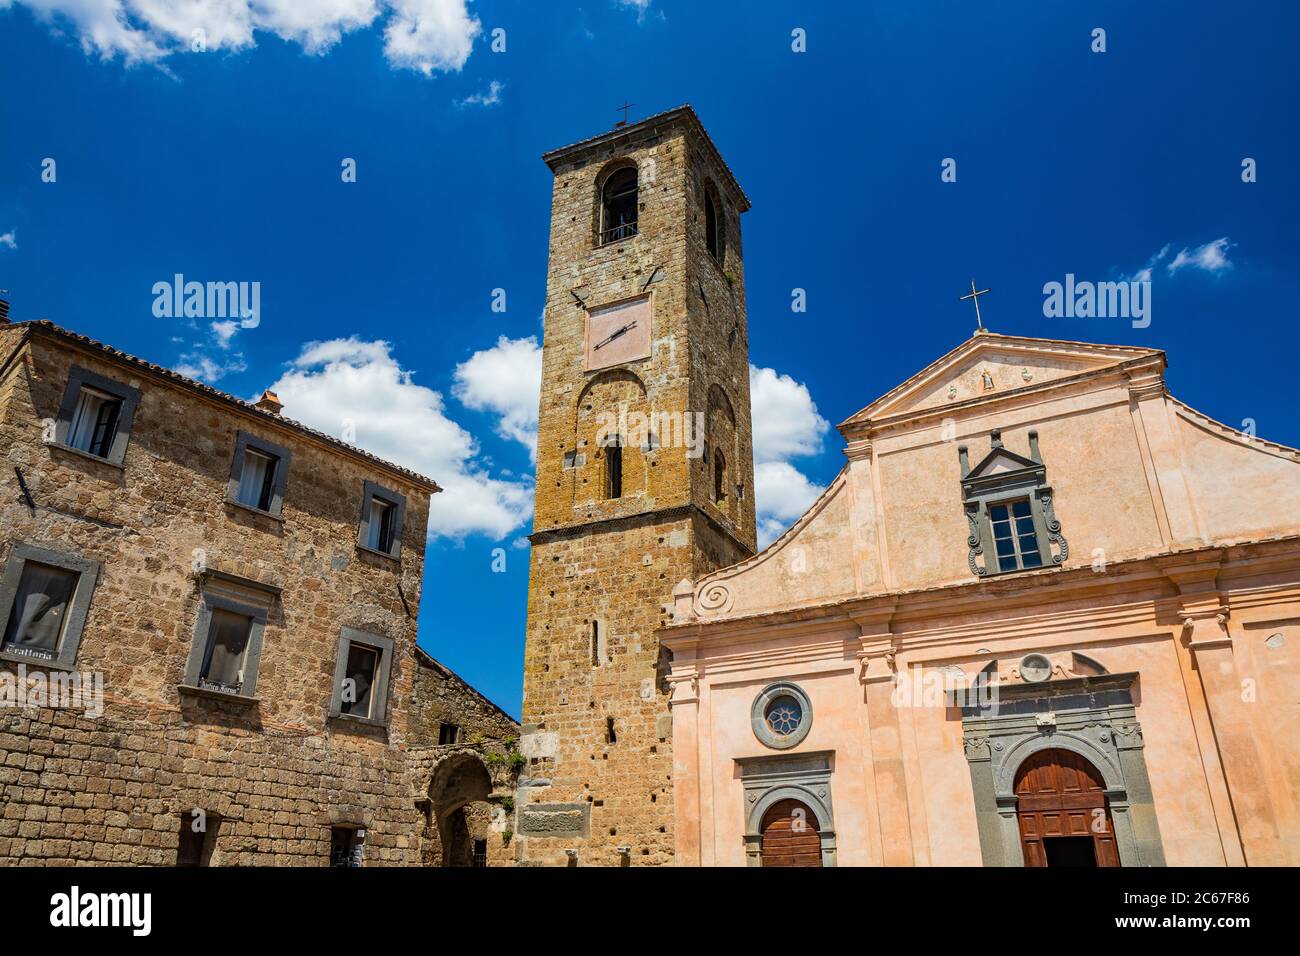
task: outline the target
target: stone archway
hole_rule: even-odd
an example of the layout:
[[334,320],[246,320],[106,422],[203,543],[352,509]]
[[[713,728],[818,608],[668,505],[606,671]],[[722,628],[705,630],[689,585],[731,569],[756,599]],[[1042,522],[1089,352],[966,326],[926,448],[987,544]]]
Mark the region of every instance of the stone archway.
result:
[[428,793],[431,822],[430,840],[436,836],[438,846],[424,853],[428,865],[454,866],[484,865],[493,807],[489,801],[494,789],[492,776],[477,752],[467,750],[449,755],[436,766],[431,777]]

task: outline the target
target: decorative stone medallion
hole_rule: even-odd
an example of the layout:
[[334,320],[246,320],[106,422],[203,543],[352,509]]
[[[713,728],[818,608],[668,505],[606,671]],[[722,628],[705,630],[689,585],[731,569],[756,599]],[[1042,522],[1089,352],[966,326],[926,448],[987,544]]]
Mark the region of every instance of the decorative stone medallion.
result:
[[1030,683],[1040,683],[1049,679],[1052,672],[1052,666],[1050,661],[1045,655],[1034,653],[1025,656],[1020,662],[1019,669],[1022,679]]

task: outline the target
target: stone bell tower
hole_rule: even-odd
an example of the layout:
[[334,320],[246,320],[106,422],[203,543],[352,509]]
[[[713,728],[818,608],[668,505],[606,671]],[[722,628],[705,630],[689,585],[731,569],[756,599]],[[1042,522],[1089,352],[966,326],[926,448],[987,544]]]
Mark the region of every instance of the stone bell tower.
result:
[[547,153],[543,158],[554,173],[526,645],[522,751],[529,760],[517,800],[516,851],[518,862],[557,865],[671,864],[674,860],[671,718],[667,704],[666,660],[655,631],[671,620],[672,592],[677,582],[744,559],[755,551],[755,522],[746,314],[740,218],[750,204],[691,107],[684,106]]

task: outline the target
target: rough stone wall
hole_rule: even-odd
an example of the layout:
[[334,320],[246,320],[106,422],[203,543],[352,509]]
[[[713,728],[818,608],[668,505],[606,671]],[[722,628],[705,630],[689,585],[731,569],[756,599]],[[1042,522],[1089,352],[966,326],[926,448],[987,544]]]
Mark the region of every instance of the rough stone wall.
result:
[[518,737],[520,729],[518,723],[451,671],[421,652],[417,652],[417,666],[408,715],[407,739],[412,747],[438,746],[440,725],[445,722],[461,727],[463,743],[479,738],[485,740],[501,740]]
[[[670,864],[674,860],[671,735],[666,668],[654,632],[669,621],[675,583],[746,556],[755,539],[743,285],[715,275],[703,287],[716,308],[706,312],[692,275],[704,272],[704,224],[691,196],[701,178],[691,165],[700,159],[689,123],[673,119],[557,160],[552,209],[533,545],[531,554],[522,748],[528,762],[519,791],[515,843],[520,863],[559,865],[577,865]],[[623,498],[603,498],[603,458],[594,442],[594,421],[602,410],[651,408],[656,412],[706,412],[709,384],[725,387],[737,417],[738,473],[750,492],[733,517],[712,505],[707,465],[678,443],[628,452]],[[651,358],[595,374],[584,372],[585,311],[646,291],[654,292]],[[594,242],[599,185],[612,164],[633,160],[640,170],[638,236],[598,248]],[[736,258],[727,265],[739,273],[739,228],[733,204],[727,233]],[[738,338],[729,343],[728,332],[739,322]],[[577,460],[565,468],[566,452]]]
[[[693,496],[728,532],[753,551],[756,547],[754,478],[745,286],[738,197],[728,193],[723,176],[694,134],[688,140],[691,160],[687,166],[688,180],[685,191],[688,286],[687,304],[690,316],[690,400],[692,409],[708,409],[710,389],[721,388],[731,405],[735,420],[734,434],[727,435],[728,498],[720,505],[713,501],[714,477],[711,462],[695,458],[691,475]],[[707,250],[705,198],[711,184],[721,202],[727,237],[721,263]]]
[[[198,807],[218,817],[215,864],[326,865],[332,823],[364,826],[367,864],[420,863],[423,817],[415,804],[439,755],[410,751],[416,640],[428,491],[379,465],[370,466],[276,423],[36,332],[29,347],[0,379],[0,439],[9,467],[21,467],[38,507],[18,503],[11,471],[0,508],[0,565],[19,541],[100,561],[101,565],[76,663],[77,670],[103,674],[106,710],[98,717],[52,708],[0,708],[0,863],[175,863],[182,815]],[[178,691],[194,635],[201,585],[192,568],[197,548],[208,567],[281,588],[265,629],[255,703],[192,696]],[[142,390],[123,469],[43,443],[41,420],[55,417],[73,363]],[[384,634],[395,640],[387,729],[327,718],[339,631],[344,625]],[[254,515],[223,502],[236,431],[242,427],[292,450],[282,522]],[[408,506],[400,564],[358,551],[356,533],[365,478],[406,494]],[[19,665],[0,661],[3,671],[14,674]]]

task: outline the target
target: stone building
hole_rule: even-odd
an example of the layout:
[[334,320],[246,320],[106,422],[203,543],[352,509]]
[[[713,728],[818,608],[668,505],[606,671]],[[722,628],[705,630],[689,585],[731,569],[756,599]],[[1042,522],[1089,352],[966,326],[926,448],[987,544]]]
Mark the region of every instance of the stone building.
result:
[[982,331],[840,424],[848,463],[815,504],[781,538],[752,559],[682,582],[660,641],[671,652],[676,854],[685,865],[1233,866],[1300,863],[1300,453],[1220,424],[1176,400],[1166,389],[1163,351],[990,334]]
[[746,319],[740,218],[750,203],[695,114],[685,106],[548,153],[543,158],[554,173],[527,628],[522,749],[529,762],[518,799],[517,844],[521,863],[589,865],[664,864],[674,860],[671,720],[667,706],[666,662],[655,633],[669,618],[673,584],[749,557],[755,545]]
[[[514,722],[415,646],[428,506],[435,482],[284,418],[273,394],[253,405],[43,321],[0,325],[0,435],[7,471],[0,520],[0,863],[270,864],[499,862],[507,858]],[[497,839],[488,841],[481,823],[490,817]]]

